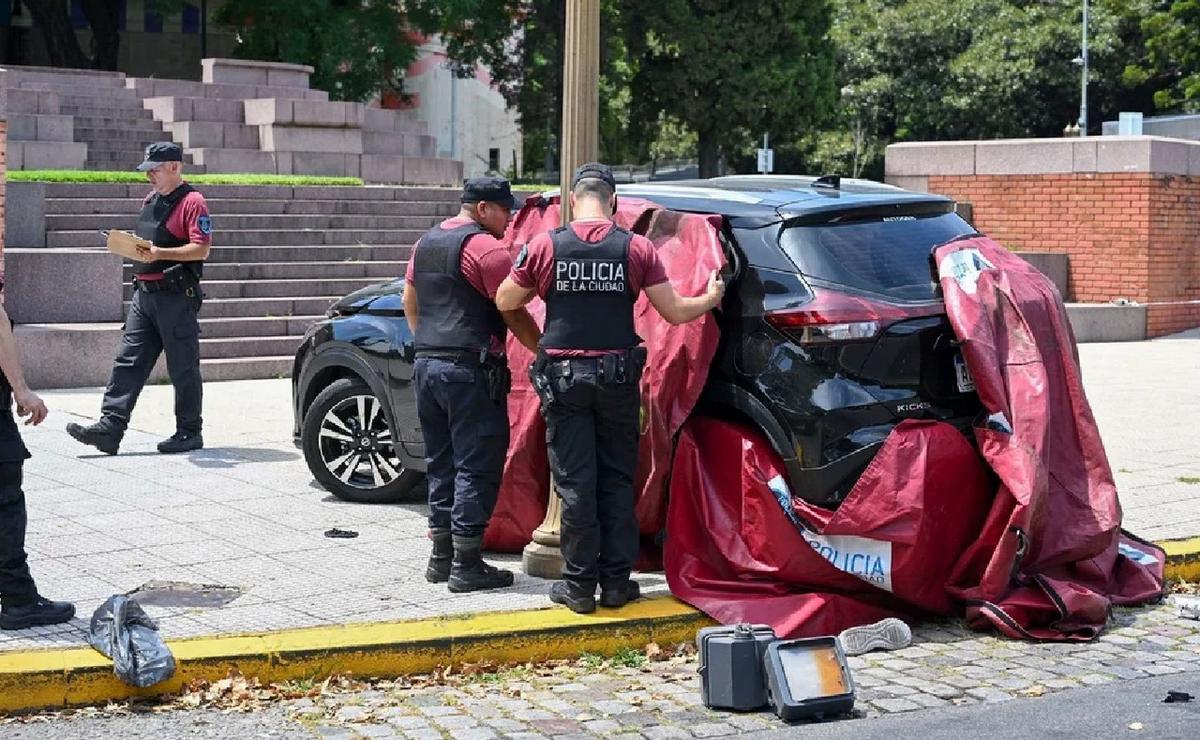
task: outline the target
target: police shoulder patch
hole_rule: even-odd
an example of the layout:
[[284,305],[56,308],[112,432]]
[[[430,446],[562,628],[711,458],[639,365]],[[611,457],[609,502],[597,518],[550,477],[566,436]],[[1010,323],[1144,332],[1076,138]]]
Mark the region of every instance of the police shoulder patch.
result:
[[210,216],[206,214],[198,216],[197,225],[201,233],[208,235],[212,233],[212,221]]
[[523,245],[514,262],[514,267],[521,268],[526,262],[528,258],[528,244]]

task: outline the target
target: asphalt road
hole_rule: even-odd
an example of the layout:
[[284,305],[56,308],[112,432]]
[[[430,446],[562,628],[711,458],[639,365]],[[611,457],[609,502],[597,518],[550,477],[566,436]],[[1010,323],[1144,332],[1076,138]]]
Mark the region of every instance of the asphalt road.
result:
[[[929,710],[869,719],[798,725],[771,732],[755,734],[755,738],[781,738],[879,740],[961,740],[965,738],[986,738],[990,740],[1045,740],[1129,738],[1163,740],[1197,740],[1200,736],[1200,674],[1182,674],[1131,681],[1125,681],[1100,687],[1061,692],[1043,697],[938,710]],[[1189,703],[1162,703],[1169,690],[1184,691],[1197,697]]]

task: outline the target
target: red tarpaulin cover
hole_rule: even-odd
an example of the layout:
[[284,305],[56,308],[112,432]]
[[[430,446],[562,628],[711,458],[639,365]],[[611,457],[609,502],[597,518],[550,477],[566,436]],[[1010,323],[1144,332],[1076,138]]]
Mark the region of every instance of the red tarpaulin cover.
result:
[[[659,316],[642,294],[635,305],[635,327],[648,348],[648,363],[641,382],[644,416],[635,483],[638,493],[636,510],[641,533],[648,538],[662,530],[666,521],[666,483],[674,438],[698,399],[719,339],[715,320],[710,314],[686,325],[672,326]],[[533,354],[510,336],[506,350],[514,381],[508,403],[511,435],[504,475],[495,511],[485,535],[485,548],[502,551],[520,551],[530,540],[532,531],[541,523],[545,512],[550,484],[544,421],[527,373]],[[645,200],[620,197],[615,223],[650,238],[676,291],[687,296],[703,294],[711,271],[723,268],[725,261],[718,235],[720,217],[671,212]],[[527,201],[509,229],[505,240],[514,256],[535,236],[558,227],[560,218],[557,198],[548,201],[536,196]],[[536,297],[527,308],[540,327],[544,321],[544,304]]]
[[919,612],[965,615],[974,628],[994,627],[1011,636],[1041,639],[1090,639],[1105,625],[1110,604],[1140,603],[1161,595],[1164,553],[1153,545],[1122,535],[1116,491],[1096,425],[1083,392],[1073,338],[1060,296],[1047,278],[991,240],[982,237],[953,242],[936,251],[949,316],[992,424],[975,432],[981,454],[952,426],[932,421],[905,421],[896,427],[836,513],[791,498],[780,461],[757,430],[713,419],[693,417],[681,434],[673,471],[664,562],[672,592],[725,623],[742,621],[771,624],[782,637],[829,634],[885,616]]

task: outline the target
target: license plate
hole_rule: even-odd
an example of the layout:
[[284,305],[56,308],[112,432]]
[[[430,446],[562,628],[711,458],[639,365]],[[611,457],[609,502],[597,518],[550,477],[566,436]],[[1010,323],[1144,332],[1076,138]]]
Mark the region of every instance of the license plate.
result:
[[965,393],[976,391],[976,387],[972,377],[964,359],[961,354],[954,355],[954,363],[958,392]]

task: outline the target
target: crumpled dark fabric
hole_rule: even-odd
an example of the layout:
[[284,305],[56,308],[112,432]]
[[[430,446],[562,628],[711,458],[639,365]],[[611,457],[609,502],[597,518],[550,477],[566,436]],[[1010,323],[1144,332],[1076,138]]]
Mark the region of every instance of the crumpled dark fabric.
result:
[[88,640],[93,647],[113,661],[115,674],[125,683],[142,688],[152,686],[170,678],[175,672],[176,664],[172,654],[160,636],[157,625],[137,602],[124,595],[113,595],[97,609],[91,618]]

